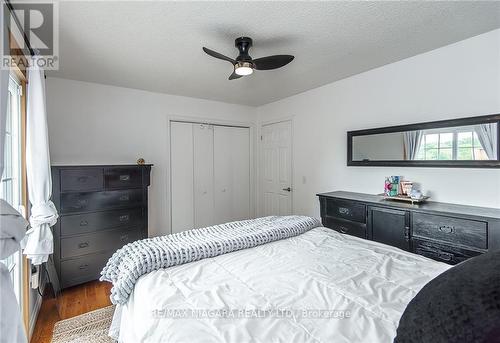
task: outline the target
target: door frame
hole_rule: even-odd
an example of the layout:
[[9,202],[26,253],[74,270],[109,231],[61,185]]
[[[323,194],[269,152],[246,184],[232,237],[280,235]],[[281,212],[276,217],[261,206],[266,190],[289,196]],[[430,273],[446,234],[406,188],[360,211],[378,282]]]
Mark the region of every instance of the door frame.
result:
[[232,127],[248,128],[250,140],[249,144],[250,148],[249,156],[250,170],[250,217],[255,218],[258,213],[256,202],[258,196],[258,192],[256,192],[256,181],[255,146],[257,138],[256,133],[256,127],[255,123],[242,121],[236,121],[220,119],[216,119],[207,117],[183,116],[172,115],[168,116],[167,123],[167,161],[166,171],[167,175],[166,196],[166,208],[168,227],[168,233],[172,234],[172,201],[171,154],[171,122],[179,122],[197,124],[201,124]]
[[291,197],[291,212],[294,213],[294,195],[295,191],[294,160],[294,143],[293,145],[294,137],[294,115],[279,117],[274,119],[262,121],[259,124],[258,129],[259,129],[257,138],[258,144],[258,150],[259,154],[258,158],[257,167],[258,188],[257,191],[258,195],[257,202],[257,206],[258,216],[260,217],[264,215],[263,205],[264,201],[263,200],[263,184],[262,171],[263,165],[262,161],[263,153],[263,142],[262,137],[263,127],[284,122],[290,122],[291,131],[290,132],[290,161],[291,183],[290,187],[292,188]]

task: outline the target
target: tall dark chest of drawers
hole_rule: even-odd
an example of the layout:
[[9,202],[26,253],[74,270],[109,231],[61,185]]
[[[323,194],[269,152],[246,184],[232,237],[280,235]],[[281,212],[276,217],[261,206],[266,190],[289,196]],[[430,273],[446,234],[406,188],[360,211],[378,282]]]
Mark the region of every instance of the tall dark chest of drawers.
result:
[[148,187],[150,183],[151,165],[87,165],[85,166],[52,166],[52,199],[59,213],[57,224],[53,226],[54,242],[54,263],[62,289],[89,281],[98,279],[102,269],[111,255],[125,244],[148,237]]
[[456,264],[469,258],[491,250],[500,250],[500,209],[468,206],[434,202],[430,202],[418,205],[385,200],[380,196],[360,193],[344,192],[334,192],[319,194],[321,216],[323,226],[334,229],[339,232],[390,245],[449,264]]

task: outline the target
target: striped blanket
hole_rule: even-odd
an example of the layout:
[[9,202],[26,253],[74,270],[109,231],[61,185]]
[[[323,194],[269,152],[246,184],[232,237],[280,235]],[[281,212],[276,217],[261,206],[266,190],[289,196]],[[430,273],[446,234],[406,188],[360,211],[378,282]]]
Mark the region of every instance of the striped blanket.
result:
[[115,304],[125,304],[137,281],[141,276],[156,270],[187,263],[236,251],[299,235],[311,229],[322,225],[318,219],[304,216],[271,216],[256,219],[233,222],[169,235],[140,240],[126,245],[117,251],[109,260],[101,273],[100,281],[110,281],[113,285],[111,292],[111,301]]

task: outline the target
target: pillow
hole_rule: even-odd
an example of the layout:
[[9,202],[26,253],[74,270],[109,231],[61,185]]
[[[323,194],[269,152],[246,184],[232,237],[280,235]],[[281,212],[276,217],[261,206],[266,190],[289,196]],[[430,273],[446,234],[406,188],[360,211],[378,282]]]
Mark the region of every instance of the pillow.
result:
[[467,342],[496,343],[500,342],[500,251],[487,253],[470,259],[448,270],[429,282],[410,302],[401,317],[394,343],[426,342],[438,343],[443,342]]

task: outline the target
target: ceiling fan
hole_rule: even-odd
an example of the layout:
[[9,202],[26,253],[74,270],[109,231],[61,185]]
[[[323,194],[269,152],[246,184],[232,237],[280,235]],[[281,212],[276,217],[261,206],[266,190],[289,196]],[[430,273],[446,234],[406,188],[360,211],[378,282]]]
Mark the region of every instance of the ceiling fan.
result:
[[235,40],[235,45],[239,51],[239,55],[234,59],[231,58],[209,49],[205,47],[203,47],[204,52],[213,57],[230,62],[233,65],[234,69],[233,73],[229,76],[229,80],[237,79],[243,76],[252,74],[254,70],[270,70],[282,67],[291,62],[295,57],[291,55],[276,55],[264,57],[256,59],[252,59],[248,53],[249,48],[252,47],[252,39],[248,37],[240,37]]

